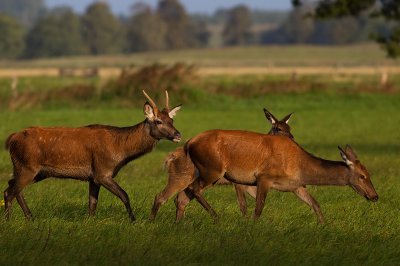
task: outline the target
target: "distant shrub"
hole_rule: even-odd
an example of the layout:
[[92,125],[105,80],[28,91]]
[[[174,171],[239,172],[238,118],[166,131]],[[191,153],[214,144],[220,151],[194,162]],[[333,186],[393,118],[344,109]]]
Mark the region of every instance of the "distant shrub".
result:
[[195,72],[196,70],[194,66],[181,63],[177,63],[170,66],[159,64],[154,64],[137,69],[130,68],[123,70],[118,78],[110,81],[102,88],[102,96],[107,98],[115,96],[129,99],[129,101],[142,103],[143,99],[142,90],[145,90],[152,95],[156,101],[159,100],[163,100],[164,95],[163,91],[166,90],[181,95],[184,99],[184,88],[190,85],[196,78]]

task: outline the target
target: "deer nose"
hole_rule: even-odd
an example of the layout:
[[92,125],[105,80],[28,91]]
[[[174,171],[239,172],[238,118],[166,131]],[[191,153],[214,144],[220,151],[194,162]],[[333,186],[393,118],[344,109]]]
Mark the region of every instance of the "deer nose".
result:
[[377,202],[379,198],[377,194],[375,197],[371,198],[371,201],[376,202]]
[[175,142],[179,142],[181,139],[181,135],[179,131],[175,132],[173,140]]

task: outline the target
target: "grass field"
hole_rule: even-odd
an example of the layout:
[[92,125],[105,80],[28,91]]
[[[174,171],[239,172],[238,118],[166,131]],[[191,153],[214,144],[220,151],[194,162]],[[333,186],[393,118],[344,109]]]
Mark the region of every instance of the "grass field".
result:
[[[186,140],[198,133],[210,128],[240,129],[264,132],[270,129],[262,112],[262,107],[267,106],[278,118],[290,112],[296,112],[290,122],[296,141],[314,154],[327,159],[340,160],[337,145],[352,144],[362,162],[369,170],[380,199],[376,204],[368,202],[348,187],[310,187],[310,192],[318,200],[327,221],[325,225],[318,225],[312,211],[292,194],[273,191],[267,197],[266,206],[259,221],[241,217],[233,188],[229,186],[215,187],[206,192],[206,198],[220,215],[220,222],[216,225],[197,202],[192,202],[187,209],[186,219],[178,225],[174,223],[175,207],[172,200],[162,206],[155,222],[147,221],[154,197],[166,184],[166,174],[163,168],[163,161],[167,153],[175,149],[178,145],[165,141],[161,142],[152,153],[131,163],[120,172],[116,179],[129,195],[138,221],[132,225],[129,221],[125,209],[118,199],[102,188],[96,218],[87,219],[88,184],[79,181],[50,179],[28,187],[25,192],[25,197],[36,219],[32,222],[25,221],[21,210],[15,201],[12,220],[7,223],[0,219],[0,265],[64,264],[111,265],[129,264],[168,265],[185,265],[189,264],[228,265],[304,264],[311,265],[331,264],[340,265],[394,265],[400,263],[400,200],[400,147],[398,126],[400,122],[400,94],[324,92],[288,93],[271,93],[253,98],[239,99],[228,98],[224,101],[198,104],[196,108],[185,105],[175,119],[175,125],[183,134]],[[122,126],[135,124],[143,119],[142,109],[109,108],[54,108],[12,112],[4,110],[0,113],[0,140],[4,140],[10,133],[31,125],[54,126],[58,125],[77,126],[93,123],[102,123]],[[0,187],[5,188],[11,172],[10,160],[6,151],[0,149]],[[254,201],[249,198],[250,210],[254,210]]]

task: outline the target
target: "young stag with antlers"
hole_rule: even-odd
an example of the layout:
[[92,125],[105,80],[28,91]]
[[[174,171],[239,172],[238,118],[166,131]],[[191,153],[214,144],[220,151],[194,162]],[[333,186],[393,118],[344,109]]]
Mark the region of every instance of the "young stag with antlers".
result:
[[[374,202],[378,200],[378,195],[373,186],[367,169],[363,166],[350,146],[346,145],[346,150],[339,149],[344,162],[327,160],[316,157],[306,151],[295,142],[287,137],[266,135],[252,132],[233,130],[211,130],[202,133],[188,141],[185,146],[185,150],[199,172],[198,176],[187,190],[200,200],[203,207],[216,219],[217,214],[202,196],[203,191],[214,184],[217,180],[223,177],[234,183],[257,186],[256,205],[254,217],[258,219],[263,209],[267,192],[271,189],[286,192],[292,192],[299,198],[313,209],[317,216],[320,223],[324,221],[319,205],[306,189],[306,185],[326,185],[351,186],[357,193]],[[184,199],[177,202],[177,209],[184,210],[191,198]]]
[[[169,173],[168,182],[166,186],[155,198],[150,219],[154,220],[161,205],[174,195],[178,193],[177,197],[175,201],[176,203],[185,199],[192,198],[194,195],[189,191],[185,190],[194,180],[196,176],[196,171],[192,162],[185,152],[183,147],[179,147],[173,152],[168,155],[165,161],[165,166]],[[277,135],[286,136],[293,139],[293,136],[290,131],[290,127],[288,124],[290,118],[292,114],[287,115],[281,120],[276,119],[274,115],[264,108],[264,112],[266,117],[272,126],[271,130],[267,133],[270,135]],[[234,184],[240,209],[243,215],[246,215],[247,211],[246,192],[253,197],[256,198],[256,186],[251,186],[238,184]],[[179,209],[177,204],[176,220],[179,221],[184,215],[184,210]],[[221,177],[216,184],[232,184],[231,182]]]
[[53,128],[31,127],[10,135],[6,141],[6,149],[9,150],[14,169],[13,178],[8,182],[9,186],[4,192],[4,197],[6,212],[6,219],[10,218],[12,200],[16,198],[24,213],[26,218],[31,219],[32,215],[22,194],[22,190],[28,185],[50,177],[63,178],[70,178],[89,182],[89,215],[94,215],[96,209],[100,187],[102,186],[121,199],[125,206],[131,220],[135,221],[135,217],[131,209],[129,198],[127,194],[113,179],[118,173],[121,168],[129,162],[151,151],[159,140],[166,139],[176,142],[181,141],[181,135],[173,125],[173,118],[181,107],[179,106],[169,109],[168,93],[166,91],[166,107],[161,112],[150,97],[143,91],[144,95],[149,101],[144,104],[144,112],[146,119],[142,122],[136,125],[128,127],[118,127],[103,125],[93,125],[77,128],[71,128],[57,127]]

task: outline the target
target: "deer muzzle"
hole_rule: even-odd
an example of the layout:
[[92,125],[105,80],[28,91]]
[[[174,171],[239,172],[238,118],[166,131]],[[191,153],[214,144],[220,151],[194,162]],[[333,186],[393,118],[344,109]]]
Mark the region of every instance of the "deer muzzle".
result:
[[177,143],[181,141],[181,136],[180,132],[176,132],[174,135],[173,139],[172,140],[172,141]]

